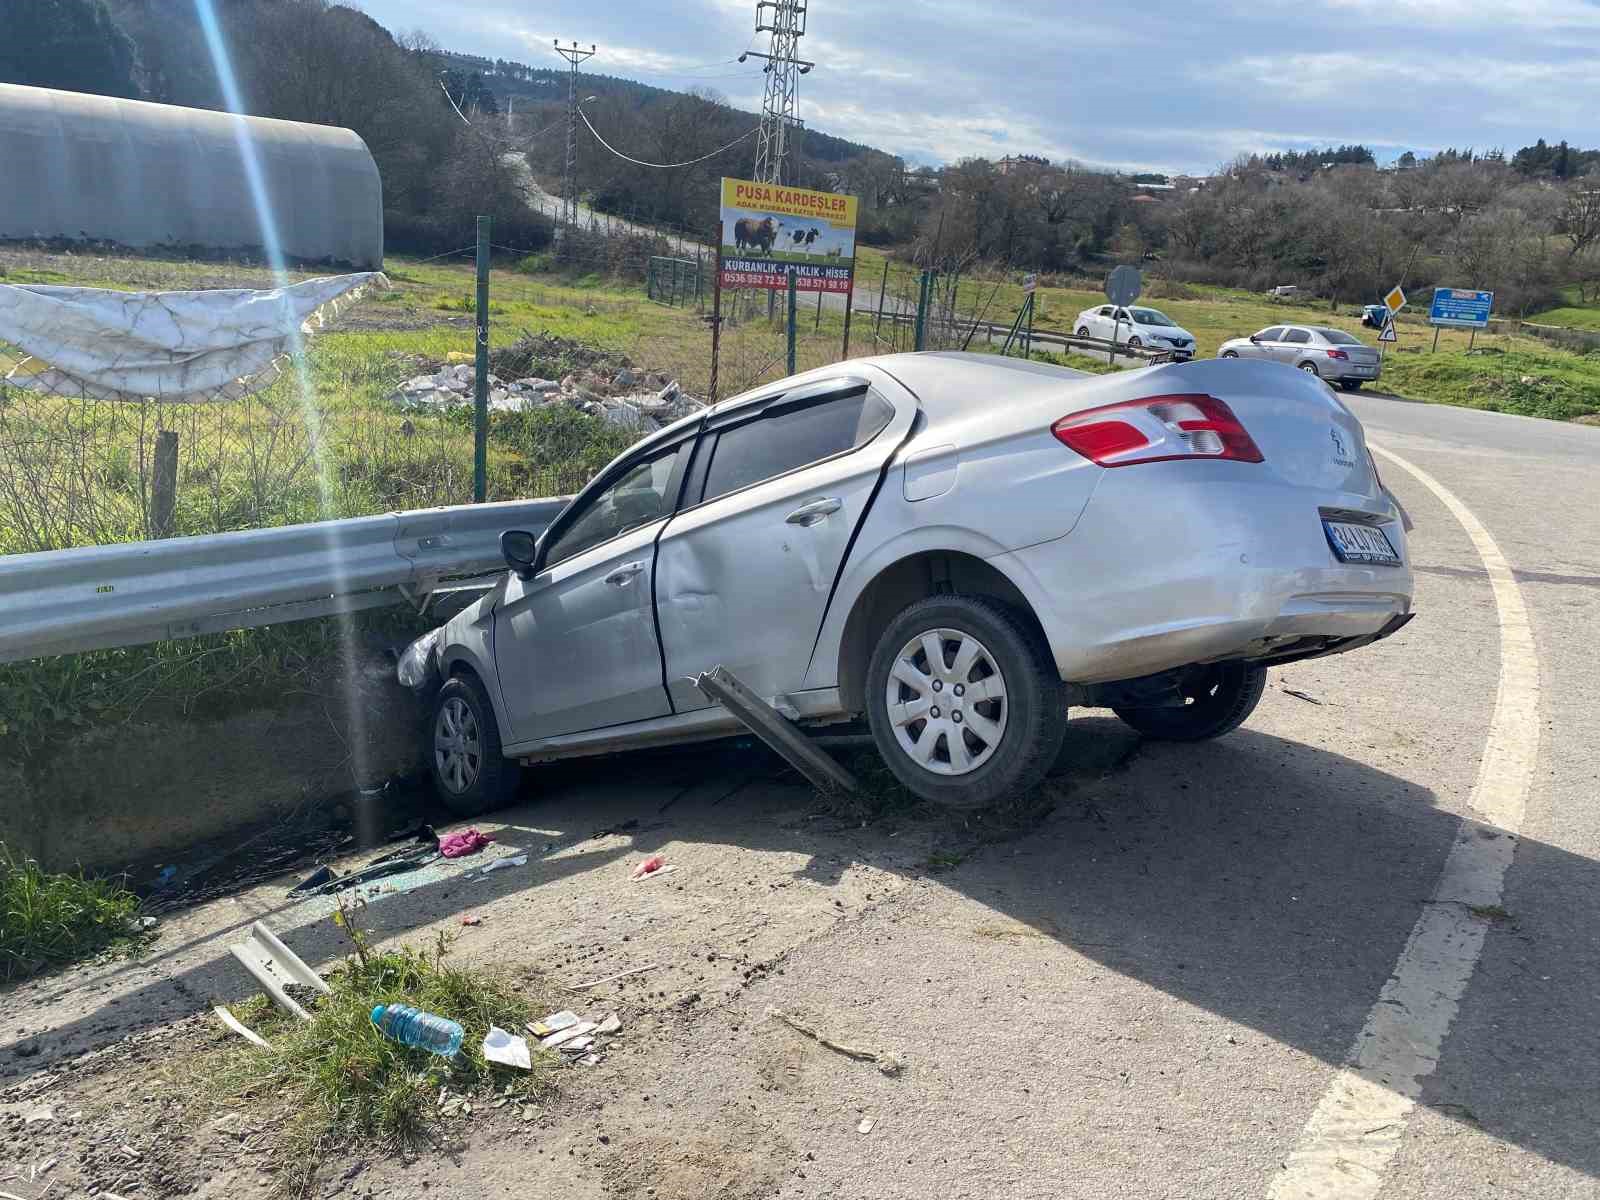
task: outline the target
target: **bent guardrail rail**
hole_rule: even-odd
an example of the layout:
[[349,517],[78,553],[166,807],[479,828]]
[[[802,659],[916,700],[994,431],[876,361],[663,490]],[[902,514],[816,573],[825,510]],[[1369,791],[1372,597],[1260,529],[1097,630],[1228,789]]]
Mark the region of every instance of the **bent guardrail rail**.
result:
[[484,574],[503,567],[498,534],[513,527],[540,533],[567,502],[558,498],[445,507],[282,527],[0,557],[0,663],[261,626],[424,599],[446,580]]

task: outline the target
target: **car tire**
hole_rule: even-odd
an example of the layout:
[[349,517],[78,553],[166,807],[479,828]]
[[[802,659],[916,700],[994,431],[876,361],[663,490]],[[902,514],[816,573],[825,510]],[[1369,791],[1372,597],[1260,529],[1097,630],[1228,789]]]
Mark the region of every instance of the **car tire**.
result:
[[446,682],[436,695],[428,728],[427,749],[430,769],[438,796],[446,809],[459,818],[477,816],[508,804],[514,799],[521,780],[520,764],[503,756],[501,740],[492,706],[480,680],[471,675],[457,675]]
[[1223,352],[1218,356],[1224,359],[1239,359],[1238,351],[1228,350]]
[[1347,392],[1356,392],[1361,388],[1363,380],[1340,380],[1340,387]]
[[[1040,634],[1011,609],[989,597],[952,594],[922,599],[903,610],[881,634],[868,666],[866,704],[869,726],[879,753],[894,776],[915,795],[953,810],[977,810],[1038,784],[1055,761],[1066,733],[1067,697],[1051,655]],[[927,648],[931,636],[943,661],[936,670],[930,666]],[[984,689],[984,699],[965,700],[967,687]],[[904,720],[906,711],[939,714]]]
[[1308,361],[1298,364],[1298,368],[1308,374],[1320,378],[1320,372],[1313,362]]
[[1086,338],[1090,336],[1090,334],[1087,326],[1079,326],[1076,332],[1076,336],[1080,338]]
[[1142,348],[1143,344],[1141,338],[1137,336],[1133,336],[1127,341],[1127,346],[1131,348]]
[[1113,708],[1114,713],[1127,724],[1148,737],[1174,741],[1198,741],[1219,737],[1234,730],[1248,718],[1259,703],[1265,687],[1266,670],[1263,666],[1237,661],[1188,668],[1180,688],[1187,700],[1183,706],[1148,708]]

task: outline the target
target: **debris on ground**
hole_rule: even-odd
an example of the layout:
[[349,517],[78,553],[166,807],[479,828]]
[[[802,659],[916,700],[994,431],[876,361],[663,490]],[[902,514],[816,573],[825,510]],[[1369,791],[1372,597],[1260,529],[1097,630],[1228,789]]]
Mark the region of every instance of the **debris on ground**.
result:
[[244,942],[231,946],[230,951],[278,1006],[305,1021],[312,1020],[306,1010],[287,990],[288,986],[299,985],[325,995],[332,995],[329,986],[263,924],[258,921],[252,924],[250,937]]
[[247,1027],[235,1017],[233,1013],[225,1005],[216,1005],[213,1010],[226,1027],[252,1043],[262,1048],[270,1048],[270,1044],[262,1037]]
[[446,858],[459,858],[480,852],[493,841],[492,835],[486,835],[474,828],[441,836],[438,845],[438,852]]
[[661,870],[666,863],[662,855],[653,855],[646,859],[635,867],[631,874],[630,878],[636,881]]
[[833,1040],[805,1020],[783,1012],[773,1007],[767,1007],[766,1016],[778,1020],[815,1041],[825,1048],[855,1060],[874,1063],[882,1074],[892,1077],[901,1071],[901,1062],[893,1055],[853,1046]]
[[486,863],[479,874],[480,878],[492,872],[502,868],[515,866],[519,867],[527,865],[528,859],[527,855],[519,855],[512,857],[503,857],[490,862]]
[[[678,381],[662,373],[636,368],[583,345],[547,335],[526,338],[491,357],[488,404],[492,412],[520,412],[559,406],[569,407],[637,432],[649,432],[704,409],[705,403],[683,392]],[[470,405],[475,401],[476,370],[472,363],[445,363],[431,373],[417,375],[401,383],[389,399],[402,410],[439,410]],[[560,375],[559,379],[543,377],[541,371]]]
[[531,1057],[526,1039],[491,1024],[482,1046],[483,1055],[488,1061],[524,1070],[531,1070]]
[[389,1004],[375,1006],[370,1015],[371,1022],[384,1036],[403,1045],[428,1051],[445,1058],[454,1058],[459,1051],[466,1032],[458,1022],[408,1005]]
[[330,866],[324,864],[290,889],[288,895],[294,897],[308,894],[319,890],[340,877]]
[[863,1118],[857,1127],[858,1133],[865,1135],[870,1133],[876,1125],[876,1118],[870,1115]]
[[482,916],[475,914],[464,914],[460,919],[460,924],[465,927],[475,927],[482,925]]
[[576,1025],[580,1019],[576,1013],[564,1010],[549,1015],[541,1020],[527,1023],[528,1031],[541,1039],[552,1034]]
[[619,972],[602,978],[571,986],[569,990],[581,991],[630,976],[656,969],[660,964],[652,963],[643,966]]
[[615,1011],[606,1015],[596,1027],[596,1032],[602,1034],[610,1034],[620,1031],[622,1023],[619,1016]]
[[1324,702],[1307,693],[1299,690],[1289,688],[1282,688],[1283,693],[1287,695],[1315,705],[1321,706]]
[[590,1021],[579,1021],[579,1022],[541,1039],[540,1044],[543,1049],[556,1049],[567,1043],[590,1033],[597,1028],[597,1023]]

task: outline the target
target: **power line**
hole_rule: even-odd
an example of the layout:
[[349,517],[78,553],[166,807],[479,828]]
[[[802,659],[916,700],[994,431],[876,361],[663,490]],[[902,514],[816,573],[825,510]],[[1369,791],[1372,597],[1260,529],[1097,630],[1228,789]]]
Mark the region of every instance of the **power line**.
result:
[[578,65],[597,53],[593,43],[588,51],[582,51],[575,40],[570,47],[561,47],[558,38],[555,42],[555,51],[570,63],[569,82],[568,130],[566,150],[565,181],[563,200],[563,222],[569,225],[577,224],[577,124],[579,113],[576,91]]
[[611,146],[595,129],[585,113],[580,108],[579,115],[585,125],[603,147],[619,158],[639,166],[661,169],[670,169],[694,165],[714,157],[759,132],[759,127],[751,129],[720,148],[697,158],[677,163],[655,163],[643,161],[625,154]]

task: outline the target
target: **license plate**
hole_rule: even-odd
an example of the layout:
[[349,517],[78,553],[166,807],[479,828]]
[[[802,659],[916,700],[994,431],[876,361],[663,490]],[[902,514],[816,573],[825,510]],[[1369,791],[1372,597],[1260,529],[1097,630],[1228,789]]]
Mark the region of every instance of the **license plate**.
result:
[[1338,559],[1344,562],[1378,565],[1400,566],[1402,560],[1382,529],[1368,525],[1324,519],[1323,524],[1328,542]]
[[1376,367],[1370,366],[1356,366],[1353,373],[1362,376],[1372,376],[1376,375],[1377,371]]

